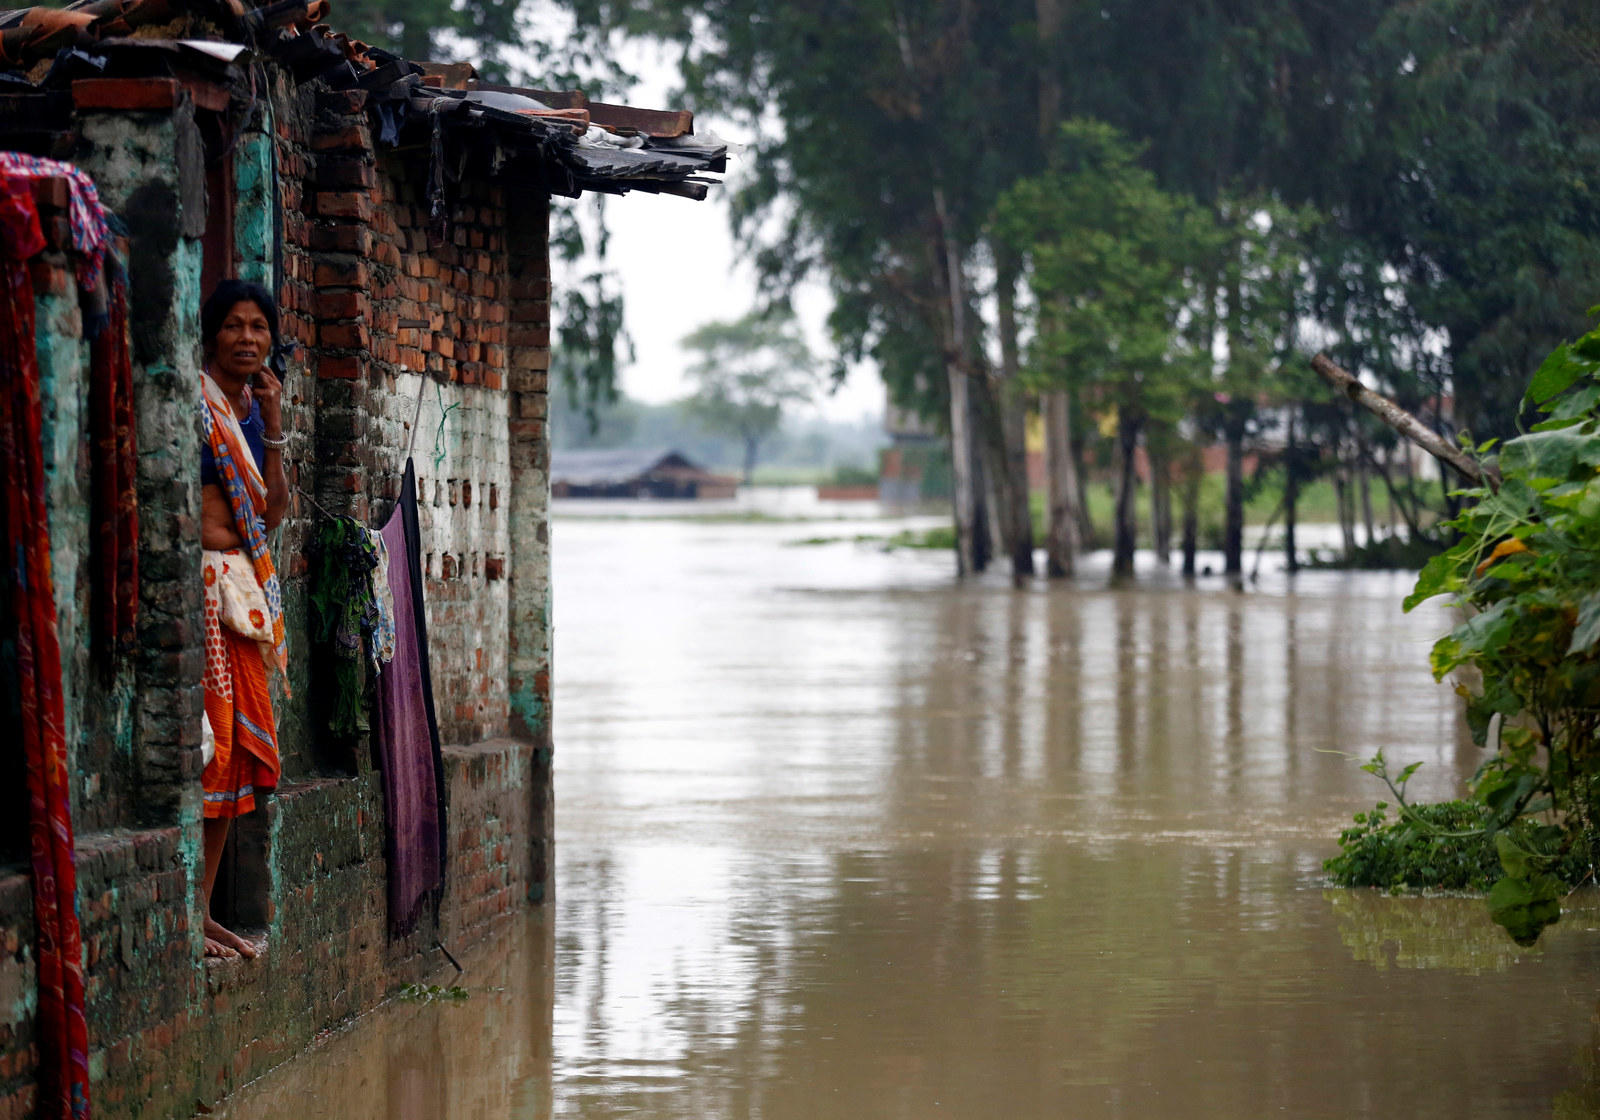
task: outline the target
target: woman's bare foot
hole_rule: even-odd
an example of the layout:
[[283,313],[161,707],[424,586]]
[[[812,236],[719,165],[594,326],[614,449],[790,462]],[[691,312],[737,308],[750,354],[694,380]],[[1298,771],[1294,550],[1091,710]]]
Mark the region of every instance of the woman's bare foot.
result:
[[255,945],[222,926],[208,916],[204,923],[205,955],[209,957],[219,957],[228,959],[238,956],[254,960],[260,953]]

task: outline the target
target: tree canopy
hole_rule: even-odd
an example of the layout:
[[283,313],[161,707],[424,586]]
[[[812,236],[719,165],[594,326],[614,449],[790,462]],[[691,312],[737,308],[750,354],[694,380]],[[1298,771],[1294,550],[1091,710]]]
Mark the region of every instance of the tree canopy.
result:
[[691,415],[695,416],[707,429],[738,438],[744,446],[744,482],[750,483],[762,443],[779,427],[785,407],[811,399],[816,387],[815,361],[792,313],[784,308],[765,313],[751,312],[735,321],[706,323],[684,338],[681,345],[695,356],[687,372],[697,388],[686,404]]

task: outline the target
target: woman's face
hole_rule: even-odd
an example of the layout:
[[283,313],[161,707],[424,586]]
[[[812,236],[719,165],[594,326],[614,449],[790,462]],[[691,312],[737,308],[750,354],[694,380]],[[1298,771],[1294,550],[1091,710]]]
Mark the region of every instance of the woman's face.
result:
[[259,372],[268,358],[272,342],[269,324],[264,312],[252,299],[235,303],[224,318],[213,343],[213,365],[233,377],[248,379]]

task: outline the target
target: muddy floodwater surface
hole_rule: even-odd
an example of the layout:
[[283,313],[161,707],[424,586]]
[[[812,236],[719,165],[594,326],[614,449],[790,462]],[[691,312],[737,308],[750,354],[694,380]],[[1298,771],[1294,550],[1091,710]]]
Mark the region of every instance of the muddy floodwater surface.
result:
[[1517,950],[1471,898],[1402,899],[1327,888],[1321,869],[1341,826],[1382,792],[1356,765],[1381,747],[1397,762],[1425,761],[1412,794],[1448,798],[1478,763],[1449,688],[1431,681],[1426,651],[1448,619],[1442,608],[1398,609],[1411,577],[1372,573],[1273,575],[1245,594],[1145,572],[1138,587],[1112,591],[1097,570],[1069,586],[1013,588],[1000,579],[955,585],[947,553],[888,552],[850,542],[796,547],[816,525],[557,520],[555,537],[557,885],[553,901],[463,960],[466,998],[393,1003],[240,1094],[223,1112],[231,1118],[909,1118],[1574,1117],[1596,1115],[1595,1018],[1600,992],[1600,908],[1585,890],[1535,951]]

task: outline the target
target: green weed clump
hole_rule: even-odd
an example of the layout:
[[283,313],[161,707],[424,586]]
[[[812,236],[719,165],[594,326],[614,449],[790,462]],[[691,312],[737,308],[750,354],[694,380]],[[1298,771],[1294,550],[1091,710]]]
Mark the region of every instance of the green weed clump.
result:
[[[1388,802],[1379,802],[1372,811],[1355,814],[1353,826],[1344,830],[1339,839],[1341,853],[1323,864],[1334,884],[1346,887],[1374,887],[1389,891],[1441,891],[1487,893],[1505,873],[1498,844],[1488,831],[1491,809],[1479,802],[1458,800],[1440,803],[1406,806],[1401,814],[1391,819]],[[1587,861],[1570,849],[1551,871],[1570,888],[1587,876]],[[1524,818],[1505,830],[1525,846],[1532,844],[1535,822]]]
[[459,1003],[468,1000],[471,996],[471,990],[458,985],[453,985],[448,987],[418,983],[411,983],[404,986],[397,995],[402,1002],[425,1004],[440,1001]]

